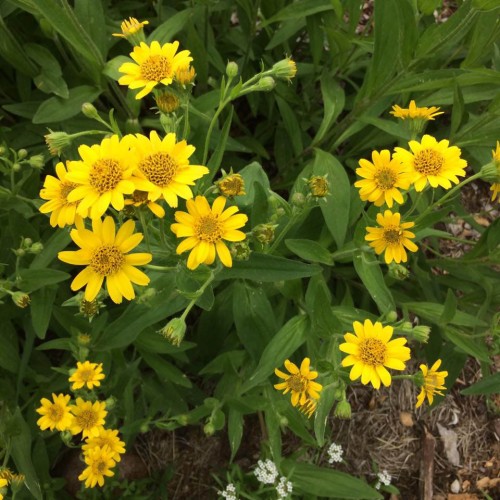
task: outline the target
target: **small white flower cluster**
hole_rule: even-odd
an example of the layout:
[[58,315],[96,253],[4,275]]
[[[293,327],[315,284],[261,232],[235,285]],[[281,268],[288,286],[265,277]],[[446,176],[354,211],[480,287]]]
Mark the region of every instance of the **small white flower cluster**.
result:
[[378,479],[377,484],[376,482],[375,487],[377,490],[381,488],[381,484],[385,484],[383,485],[388,486],[391,484],[391,475],[386,471],[388,470],[382,470],[384,471],[378,473],[377,475]]
[[334,443],[332,443],[329,447],[327,451],[329,458],[328,463],[332,464],[336,462],[342,462],[343,456],[343,449],[341,445]]
[[276,466],[272,460],[266,459],[265,461],[259,460],[255,469],[254,473],[258,481],[264,484],[274,484],[275,481],[279,474]]
[[287,478],[283,476],[279,479],[279,483],[276,487],[276,488],[278,495],[278,500],[280,500],[286,498],[291,494],[293,490],[293,486],[291,482],[287,480]]
[[231,483],[229,483],[226,487],[224,491],[218,491],[218,494],[227,500],[238,500],[236,495],[236,491],[235,486]]

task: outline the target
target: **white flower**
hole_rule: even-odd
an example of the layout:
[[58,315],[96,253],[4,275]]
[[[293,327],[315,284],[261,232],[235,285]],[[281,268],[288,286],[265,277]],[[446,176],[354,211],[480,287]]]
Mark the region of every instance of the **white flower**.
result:
[[378,473],[377,475],[380,482],[385,485],[387,486],[391,484],[391,475],[386,471],[388,470],[383,470],[383,471]]
[[328,462],[331,464],[335,462],[342,462],[343,456],[343,449],[341,445],[334,443],[332,443],[329,447],[327,451],[329,458]]
[[279,474],[276,466],[272,460],[268,459],[264,461],[259,460],[255,469],[254,473],[258,481],[264,484],[274,484],[276,479]]
[[236,494],[236,490],[235,486],[231,483],[229,483],[226,487],[224,491],[218,491],[218,494],[227,500],[238,500]]
[[280,500],[286,498],[291,494],[293,490],[293,486],[291,482],[286,479],[288,478],[281,476],[283,477],[280,477],[279,483],[276,487],[276,488],[278,495],[278,500]]

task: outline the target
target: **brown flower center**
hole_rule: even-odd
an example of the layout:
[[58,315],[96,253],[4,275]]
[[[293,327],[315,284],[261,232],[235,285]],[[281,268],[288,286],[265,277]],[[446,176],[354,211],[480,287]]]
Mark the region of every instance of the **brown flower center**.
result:
[[91,186],[101,194],[113,190],[123,178],[123,172],[118,161],[111,159],[100,159],[95,162],[90,169],[89,180]]
[[150,182],[159,187],[165,187],[169,185],[177,171],[178,167],[177,162],[168,153],[162,152],[157,152],[147,157],[139,163],[139,168]]
[[396,182],[397,178],[396,173],[392,170],[387,168],[383,168],[375,174],[374,180],[378,188],[382,190],[388,190],[393,188]]
[[63,417],[64,413],[64,409],[59,405],[58,404],[54,404],[49,408],[48,413],[48,415],[51,420],[55,422],[56,422],[60,421]]
[[102,245],[95,250],[90,262],[90,267],[98,274],[102,276],[107,276],[112,275],[119,271],[122,268],[125,261],[125,257],[119,248],[113,245]]
[[240,174],[235,174],[227,177],[219,182],[219,188],[222,194],[228,197],[239,196],[245,194],[244,187],[244,181]]
[[360,342],[359,349],[360,352],[359,357],[364,363],[373,367],[385,364],[387,350],[386,345],[381,340],[374,338],[368,338]]
[[431,175],[435,175],[439,174],[444,163],[444,158],[442,154],[438,151],[431,149],[424,149],[415,155],[414,162],[414,167],[417,172],[421,174],[426,176]]
[[389,227],[384,228],[383,238],[386,243],[392,245],[401,243],[403,232],[399,227],[391,226],[387,226]]
[[89,381],[92,377],[93,379],[93,370],[89,369],[83,369],[85,370],[80,370],[79,375],[81,379],[85,382]]
[[220,240],[222,236],[222,229],[220,224],[216,216],[212,215],[208,215],[200,218],[195,226],[195,232],[198,239],[212,243]]
[[171,62],[168,58],[162,55],[152,55],[141,64],[140,69],[142,78],[148,81],[154,81],[159,82],[165,78],[170,77],[171,78],[173,74]]
[[307,382],[308,382],[306,378],[299,374],[295,374],[290,376],[290,377],[287,381],[287,383],[291,390],[295,392],[304,392],[307,388]]
[[84,410],[75,417],[76,422],[79,427],[84,430],[87,430],[95,427],[98,421],[98,416],[96,412],[91,409],[89,410]]
[[68,182],[62,182],[60,185],[60,199],[66,201],[67,199],[68,194],[74,190],[77,186],[76,184]]

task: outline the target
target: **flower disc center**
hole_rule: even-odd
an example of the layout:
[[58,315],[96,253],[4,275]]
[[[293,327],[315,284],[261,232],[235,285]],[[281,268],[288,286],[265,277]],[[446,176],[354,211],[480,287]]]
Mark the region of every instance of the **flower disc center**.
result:
[[139,168],[150,182],[159,187],[165,187],[169,185],[177,171],[178,166],[176,161],[167,153],[163,152],[157,152],[147,157],[139,163]]
[[382,169],[376,173],[374,178],[376,184],[378,188],[384,190],[388,190],[393,188],[396,182],[396,176],[395,172],[390,169]]
[[402,237],[402,233],[401,229],[396,227],[391,226],[384,228],[383,237],[383,238],[387,244],[400,244]]
[[289,379],[287,381],[288,385],[292,391],[297,392],[303,392],[306,390],[307,386],[307,379],[299,374],[294,374],[296,375],[291,375]]
[[74,417],[79,427],[83,429],[89,429],[93,428],[97,424],[98,418],[96,413],[92,410],[84,410],[78,415]]
[[424,149],[415,155],[414,162],[414,167],[417,172],[425,176],[430,175],[435,175],[439,174],[441,170],[444,163],[444,158],[442,154],[438,151],[431,149]]
[[140,69],[142,78],[149,81],[154,81],[158,82],[166,78],[172,78],[172,68],[170,60],[166,57],[162,55],[153,55],[149,57],[141,64]]
[[195,228],[196,235],[200,240],[209,242],[213,243],[221,239],[222,233],[221,229],[220,224],[216,217],[212,215],[208,215],[200,218]]
[[89,184],[101,194],[111,191],[117,186],[122,179],[123,173],[119,163],[115,160],[111,159],[99,159],[91,167],[89,175]]
[[125,257],[119,248],[113,245],[102,245],[95,250],[90,262],[90,267],[98,274],[102,276],[108,276],[114,274],[121,269],[125,261]]
[[381,340],[374,338],[363,339],[359,346],[360,356],[362,362],[370,366],[377,366],[385,364],[387,350],[386,345]]
[[62,419],[64,412],[62,407],[58,405],[55,404],[50,407],[48,411],[50,419],[55,422],[59,421]]

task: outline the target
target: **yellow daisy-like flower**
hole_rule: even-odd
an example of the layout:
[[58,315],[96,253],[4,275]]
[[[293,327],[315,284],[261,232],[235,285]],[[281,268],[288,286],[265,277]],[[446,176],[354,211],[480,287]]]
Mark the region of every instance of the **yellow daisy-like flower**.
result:
[[194,67],[188,64],[186,65],[182,65],[177,68],[175,72],[175,81],[184,87],[187,85],[191,84],[195,81],[196,73]]
[[448,371],[437,371],[442,363],[441,359],[438,359],[432,366],[431,368],[424,364],[420,365],[424,380],[421,390],[417,398],[416,408],[420,407],[423,403],[426,397],[427,397],[429,404],[433,404],[434,394],[443,395],[441,391],[447,389],[444,385],[445,379],[448,375]]
[[133,51],[130,55],[135,62],[126,62],[120,66],[119,71],[125,74],[119,80],[119,84],[126,85],[131,89],[144,88],[136,95],[136,99],[140,99],[150,93],[156,85],[160,83],[164,85],[169,85],[173,82],[177,69],[181,67],[188,67],[192,59],[188,50],[184,50],[176,54],[179,44],[178,40],[172,43],[165,43],[162,47],[157,41],[153,41],[149,47],[145,42],[141,42],[139,46],[135,46]]
[[[58,226],[62,228],[67,225],[72,225],[75,223],[76,211],[78,202],[69,202],[67,197],[78,185],[72,182],[68,181],[66,177],[68,173],[63,163],[59,162],[55,168],[57,176],[47,175],[44,182],[44,186],[40,192],[40,198],[48,201],[42,205],[39,209],[41,213],[51,213],[50,218],[50,225],[54,227]],[[83,214],[84,218],[87,214]]]
[[106,445],[112,452],[112,456],[111,458],[117,462],[120,462],[121,458],[121,454],[125,454],[125,443],[119,439],[118,430],[101,428],[98,434],[87,438],[84,445],[83,444],[82,449],[86,454],[90,450],[96,447],[104,448]]
[[76,398],[76,406],[72,406],[71,410],[74,417],[69,431],[74,435],[81,432],[84,438],[87,437],[98,436],[101,429],[105,423],[105,418],[108,412],[105,410],[106,404],[105,402],[96,401],[93,403],[90,401],[86,401],[81,398]]
[[245,185],[243,177],[237,173],[231,173],[226,175],[220,180],[216,182],[216,185],[223,196],[230,198],[237,196],[245,195]]
[[342,366],[346,367],[351,366],[350,377],[353,381],[361,377],[361,383],[365,385],[371,383],[375,389],[379,389],[381,384],[388,387],[391,382],[391,376],[387,368],[398,370],[405,370],[405,361],[410,360],[410,349],[405,346],[407,339],[401,338],[390,340],[393,334],[393,328],[389,326],[384,326],[379,322],[373,323],[368,319],[363,323],[357,321],[353,322],[354,333],[346,333],[344,337],[345,343],[340,344],[339,349],[349,355],[342,360]]
[[408,169],[402,166],[400,162],[391,158],[391,154],[389,150],[382,150],[381,152],[375,151],[372,152],[372,162],[365,159],[359,160],[360,168],[356,169],[356,173],[364,179],[355,182],[354,186],[360,188],[360,200],[373,202],[377,206],[381,206],[385,203],[391,208],[395,200],[399,205],[405,202],[399,189],[408,189],[411,183],[411,178],[408,173]]
[[[0,478],[0,489],[5,488],[8,486],[8,481],[6,479]],[[4,498],[3,494],[0,491],[0,500],[3,500]]]
[[408,258],[405,248],[412,252],[418,251],[418,246],[409,239],[414,238],[415,234],[406,229],[414,227],[414,222],[401,222],[401,217],[400,213],[393,213],[389,210],[385,210],[384,214],[378,213],[376,220],[381,227],[366,227],[368,233],[365,237],[365,240],[370,241],[369,245],[373,248],[378,256],[385,251],[384,259],[387,264],[393,261],[397,263],[407,262]]
[[90,390],[101,385],[100,381],[106,377],[102,372],[102,363],[92,363],[88,361],[83,362],[85,363],[77,362],[77,369],[69,378],[69,382],[73,382],[72,390],[78,390],[85,386]]
[[274,385],[277,390],[284,390],[283,394],[292,393],[291,402],[293,406],[300,405],[303,409],[307,409],[307,403],[308,399],[318,400],[322,389],[322,385],[314,381],[318,376],[318,371],[310,371],[310,358],[304,358],[299,369],[295,364],[288,360],[285,361],[285,366],[289,373],[288,375],[276,368],[274,373],[285,381]]
[[150,280],[147,275],[133,266],[148,264],[152,259],[152,255],[148,253],[128,253],[140,243],[143,238],[142,233],[134,233],[135,223],[131,219],[124,223],[115,235],[115,221],[109,216],[102,221],[98,218],[92,221],[93,232],[84,228],[82,223],[71,231],[70,235],[74,242],[79,246],[80,250],[59,252],[58,257],[64,262],[75,265],[87,265],[74,279],[71,285],[73,291],[78,290],[86,285],[84,298],[88,301],[93,301],[101,288],[105,277],[106,279],[106,288],[113,302],[121,304],[123,296],[128,300],[132,300],[136,296],[131,283],[146,287]]
[[424,135],[421,142],[415,141],[410,141],[409,145],[411,152],[399,147],[395,147],[395,152],[393,158],[401,163],[404,168],[407,168],[417,192],[422,191],[428,183],[434,188],[440,186],[446,189],[451,189],[452,183],[459,184],[458,176],[464,177],[467,164],[465,160],[460,158],[461,150],[456,146],[449,147],[449,140],[444,140],[438,141],[433,137],[429,135]]
[[159,218],[163,218],[165,215],[165,211],[163,207],[157,203],[153,202],[148,199],[148,192],[136,190],[132,194],[132,199],[125,199],[125,206],[133,206],[139,208],[143,206],[147,206],[150,211]]
[[[497,174],[500,178],[500,142],[498,141],[497,140],[496,149],[497,150],[493,150],[492,153],[493,162],[495,162],[497,169]],[[494,201],[498,198],[500,202],[500,198],[499,196],[500,192],[500,183],[493,183],[490,188],[491,191],[493,191],[492,197],[492,201]]]
[[71,408],[68,404],[70,400],[70,395],[61,394],[57,395],[53,393],[52,396],[52,401],[46,398],[41,398],[41,406],[35,411],[42,416],[38,419],[37,424],[41,430],[49,429],[52,431],[55,429],[59,431],[64,431],[70,428],[73,422],[73,417],[71,413]]
[[317,408],[317,401],[313,399],[307,399],[305,403],[304,404],[299,406],[299,411],[303,413],[309,418],[314,414]]
[[186,140],[176,141],[176,136],[173,132],[168,134],[161,140],[156,131],[151,131],[149,139],[143,135],[130,136],[130,140],[138,156],[138,168],[136,173],[137,179],[135,183],[138,190],[148,192],[148,200],[155,201],[163,197],[168,205],[174,208],[178,206],[178,198],[189,199],[194,196],[190,187],[195,184],[195,180],[199,179],[210,171],[206,166],[189,164],[189,157],[195,152],[195,147],[187,144]]
[[78,202],[77,213],[85,218],[89,212],[92,219],[100,218],[110,205],[117,210],[122,210],[124,206],[124,195],[133,193],[135,187],[133,173],[137,166],[134,155],[130,148],[128,138],[120,140],[116,134],[103,140],[100,145],[87,146],[83,145],[77,149],[82,160],[69,162],[70,169],[66,177],[68,181],[78,184],[68,195],[68,202]]
[[136,33],[142,29],[145,25],[149,24],[149,21],[145,21],[139,22],[136,18],[130,17],[129,20],[125,20],[122,22],[120,27],[123,33],[116,33],[112,34],[113,36],[126,38]]
[[87,466],[77,478],[81,481],[85,481],[85,488],[93,488],[98,484],[101,488],[104,484],[105,477],[111,477],[115,474],[111,469],[115,467],[116,463],[113,458],[114,452],[107,446],[101,447],[97,446],[86,451],[84,455],[84,459]]
[[445,112],[441,112],[439,107],[431,106],[433,107],[417,107],[417,106],[414,100],[410,100],[409,108],[402,108],[396,104],[391,108],[394,109],[390,113],[397,118],[403,119],[403,120],[408,118],[412,119],[416,119],[433,120],[437,116]]
[[197,268],[202,263],[209,265],[213,263],[217,254],[225,267],[232,267],[232,258],[228,248],[223,240],[235,242],[244,240],[247,235],[238,229],[244,226],[249,218],[244,214],[236,214],[238,207],[232,206],[224,210],[226,198],[221,196],[215,199],[211,208],[205,196],[198,196],[194,199],[189,199],[186,203],[188,212],[176,211],[174,219],[178,222],[171,225],[171,229],[178,238],[188,237],[179,244],[176,251],[178,255],[191,249],[187,262],[187,267],[192,270]]

